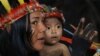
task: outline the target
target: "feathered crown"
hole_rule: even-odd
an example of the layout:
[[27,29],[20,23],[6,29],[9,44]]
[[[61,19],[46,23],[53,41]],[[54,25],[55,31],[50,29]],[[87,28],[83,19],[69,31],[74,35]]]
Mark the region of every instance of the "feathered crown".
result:
[[46,18],[55,17],[59,19],[62,19],[63,22],[65,22],[65,19],[62,12],[60,11],[55,7],[51,8],[49,10],[46,14]]
[[43,8],[42,7],[36,0],[0,0],[0,28],[4,28],[5,26],[14,22],[22,17],[27,14],[32,12],[33,11],[39,11]]

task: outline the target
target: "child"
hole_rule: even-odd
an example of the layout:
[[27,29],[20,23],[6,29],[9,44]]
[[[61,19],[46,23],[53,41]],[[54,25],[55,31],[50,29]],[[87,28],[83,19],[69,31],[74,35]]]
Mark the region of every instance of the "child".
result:
[[51,11],[53,12],[49,12],[47,13],[45,19],[46,17],[45,22],[45,24],[47,28],[45,32],[46,36],[45,39],[45,47],[44,47],[42,51],[41,49],[40,56],[71,56],[67,46],[66,46],[63,44],[59,42],[59,41],[62,36],[63,22],[63,18],[61,13],[57,11]]

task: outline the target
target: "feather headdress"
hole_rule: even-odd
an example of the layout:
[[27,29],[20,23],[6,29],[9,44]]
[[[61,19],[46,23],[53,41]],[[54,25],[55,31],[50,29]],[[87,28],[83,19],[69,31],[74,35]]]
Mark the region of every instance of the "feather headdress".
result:
[[7,25],[10,24],[14,22],[22,17],[27,14],[31,12],[31,10],[38,10],[42,8],[39,3],[35,0],[0,0],[0,28],[4,28],[6,24]]

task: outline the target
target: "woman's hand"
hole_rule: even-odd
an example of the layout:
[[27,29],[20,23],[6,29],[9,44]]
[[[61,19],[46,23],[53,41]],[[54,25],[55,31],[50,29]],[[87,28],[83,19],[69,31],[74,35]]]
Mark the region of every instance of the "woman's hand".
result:
[[85,18],[81,18],[80,22],[79,22],[78,26],[75,31],[74,34],[74,36],[82,37],[82,38],[87,40],[92,41],[92,39],[96,36],[97,36],[98,33],[95,29],[93,24],[91,23],[89,23],[85,26],[84,27],[85,23]]

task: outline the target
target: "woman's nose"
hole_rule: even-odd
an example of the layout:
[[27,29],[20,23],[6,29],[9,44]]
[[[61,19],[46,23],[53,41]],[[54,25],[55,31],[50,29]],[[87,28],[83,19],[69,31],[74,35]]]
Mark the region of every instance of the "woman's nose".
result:
[[43,23],[39,23],[39,29],[37,29],[41,32],[45,31],[46,29],[45,25]]

